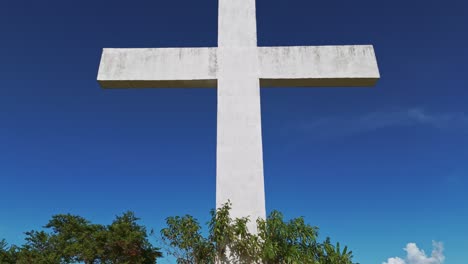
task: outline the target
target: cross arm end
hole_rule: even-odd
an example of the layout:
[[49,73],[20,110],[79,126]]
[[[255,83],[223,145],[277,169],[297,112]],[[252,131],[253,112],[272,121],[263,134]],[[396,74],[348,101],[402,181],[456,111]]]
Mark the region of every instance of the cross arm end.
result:
[[374,86],[380,78],[380,75],[374,51],[373,46],[369,45],[354,45],[352,46],[305,46],[283,47],[263,47],[259,48],[259,56],[261,85],[266,87],[285,86],[307,87],[320,86]]

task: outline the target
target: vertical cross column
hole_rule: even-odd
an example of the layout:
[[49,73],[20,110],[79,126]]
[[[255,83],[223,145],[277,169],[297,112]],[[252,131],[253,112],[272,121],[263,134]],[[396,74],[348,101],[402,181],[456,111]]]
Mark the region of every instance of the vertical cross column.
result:
[[256,16],[255,0],[219,0],[218,27],[218,47],[231,48],[250,47],[252,48],[257,47]]
[[250,217],[251,221],[248,228],[252,232],[256,232],[256,225],[255,220],[259,217],[265,218],[265,198],[264,189],[260,99],[259,73],[256,28],[255,0],[219,0],[218,47],[218,86],[217,143],[217,166],[216,193],[217,207],[230,200],[233,205],[231,217]]

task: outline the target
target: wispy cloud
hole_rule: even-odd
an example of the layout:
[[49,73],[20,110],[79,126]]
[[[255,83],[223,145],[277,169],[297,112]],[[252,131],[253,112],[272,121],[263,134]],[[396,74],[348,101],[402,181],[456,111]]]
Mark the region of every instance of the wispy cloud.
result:
[[361,115],[344,117],[323,117],[307,123],[302,124],[299,129],[313,133],[314,136],[325,137],[346,136],[369,132],[385,128],[403,126],[407,126],[422,125],[431,127],[435,129],[442,130],[456,131],[461,132],[468,133],[468,114],[461,112],[435,113],[428,112],[421,108],[410,108],[412,109],[387,111],[379,111],[367,113]]
[[441,242],[437,242],[433,241],[433,249],[430,257],[426,255],[426,254],[423,250],[419,249],[415,243],[408,243],[404,249],[407,253],[406,259],[402,259],[398,257],[390,258],[385,262],[381,264],[440,264],[444,263],[445,257],[443,254],[443,245]]

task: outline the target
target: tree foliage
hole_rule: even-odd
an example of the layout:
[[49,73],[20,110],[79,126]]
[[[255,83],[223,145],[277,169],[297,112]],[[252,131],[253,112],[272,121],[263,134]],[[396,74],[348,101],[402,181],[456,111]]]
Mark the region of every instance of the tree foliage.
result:
[[285,264],[352,264],[353,253],[345,247],[342,251],[339,243],[333,245],[328,237],[323,243],[317,242],[318,228],[307,224],[302,217],[285,221],[282,214],[275,210],[265,219],[257,219],[257,234],[250,233],[247,227],[249,219],[245,218],[231,219],[230,214],[231,204],[227,203],[220,208],[211,211],[211,218],[208,224],[208,234],[203,237],[202,228],[196,219],[188,215],[181,217],[170,217],[166,219],[167,227],[161,230],[162,240],[168,248],[168,253],[176,258],[178,264],[189,264],[240,263]]
[[[211,211],[211,217],[204,230],[196,219],[190,215],[169,217],[166,220],[167,226],[161,230],[162,241],[168,254],[174,256],[178,264],[225,264],[229,263],[250,264],[353,264],[353,256],[346,246],[342,248],[340,243],[333,244],[328,237],[322,242],[318,242],[318,228],[305,223],[302,217],[286,220],[280,212],[274,211],[265,219],[256,219],[257,230],[255,234],[249,232],[248,226],[250,219],[246,217],[233,219],[230,215],[231,203],[226,203],[220,208]],[[0,264],[61,264],[74,263],[97,264],[154,264],[162,254],[159,248],[154,247],[147,238],[151,233],[143,226],[138,224],[138,218],[130,211],[119,216],[109,225],[94,224],[82,217],[68,214],[54,215],[43,230],[26,232],[25,244],[21,246],[8,245],[5,240],[0,240]]]
[[51,231],[34,231],[26,232],[26,242],[22,247],[13,246],[9,247],[3,239],[0,243],[0,263],[30,264],[51,264],[74,263],[96,264],[100,263],[145,264],[156,263],[156,258],[161,257],[161,252],[148,241],[148,234],[145,227],[138,224],[138,220],[132,212],[127,212],[117,218],[108,226],[94,224],[79,216],[67,214],[55,215],[45,227]]

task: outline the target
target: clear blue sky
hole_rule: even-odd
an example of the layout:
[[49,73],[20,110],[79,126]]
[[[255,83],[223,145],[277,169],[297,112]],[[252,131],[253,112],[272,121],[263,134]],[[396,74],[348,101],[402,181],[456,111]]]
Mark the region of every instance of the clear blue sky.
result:
[[[379,264],[391,257],[405,257],[404,247],[411,241],[430,254],[432,240],[443,242],[447,264],[466,264],[468,244],[468,26],[468,3],[461,0],[435,1],[370,1],[257,0],[258,40],[260,46],[297,45],[374,44],[382,77],[376,88],[264,88],[261,92],[267,210],[279,209],[288,217],[304,216],[308,222],[321,228],[321,237],[329,236],[351,247],[357,260],[364,264]],[[114,216],[126,210],[132,210],[150,227],[159,230],[167,216],[191,214],[204,222],[215,202],[216,89],[169,89],[101,90],[96,81],[101,51],[103,47],[196,47],[217,45],[217,0],[169,0],[31,1],[17,0],[0,2],[0,236],[12,243],[23,243],[23,232],[43,226],[53,214],[68,212],[81,215],[99,223],[110,223]]]

